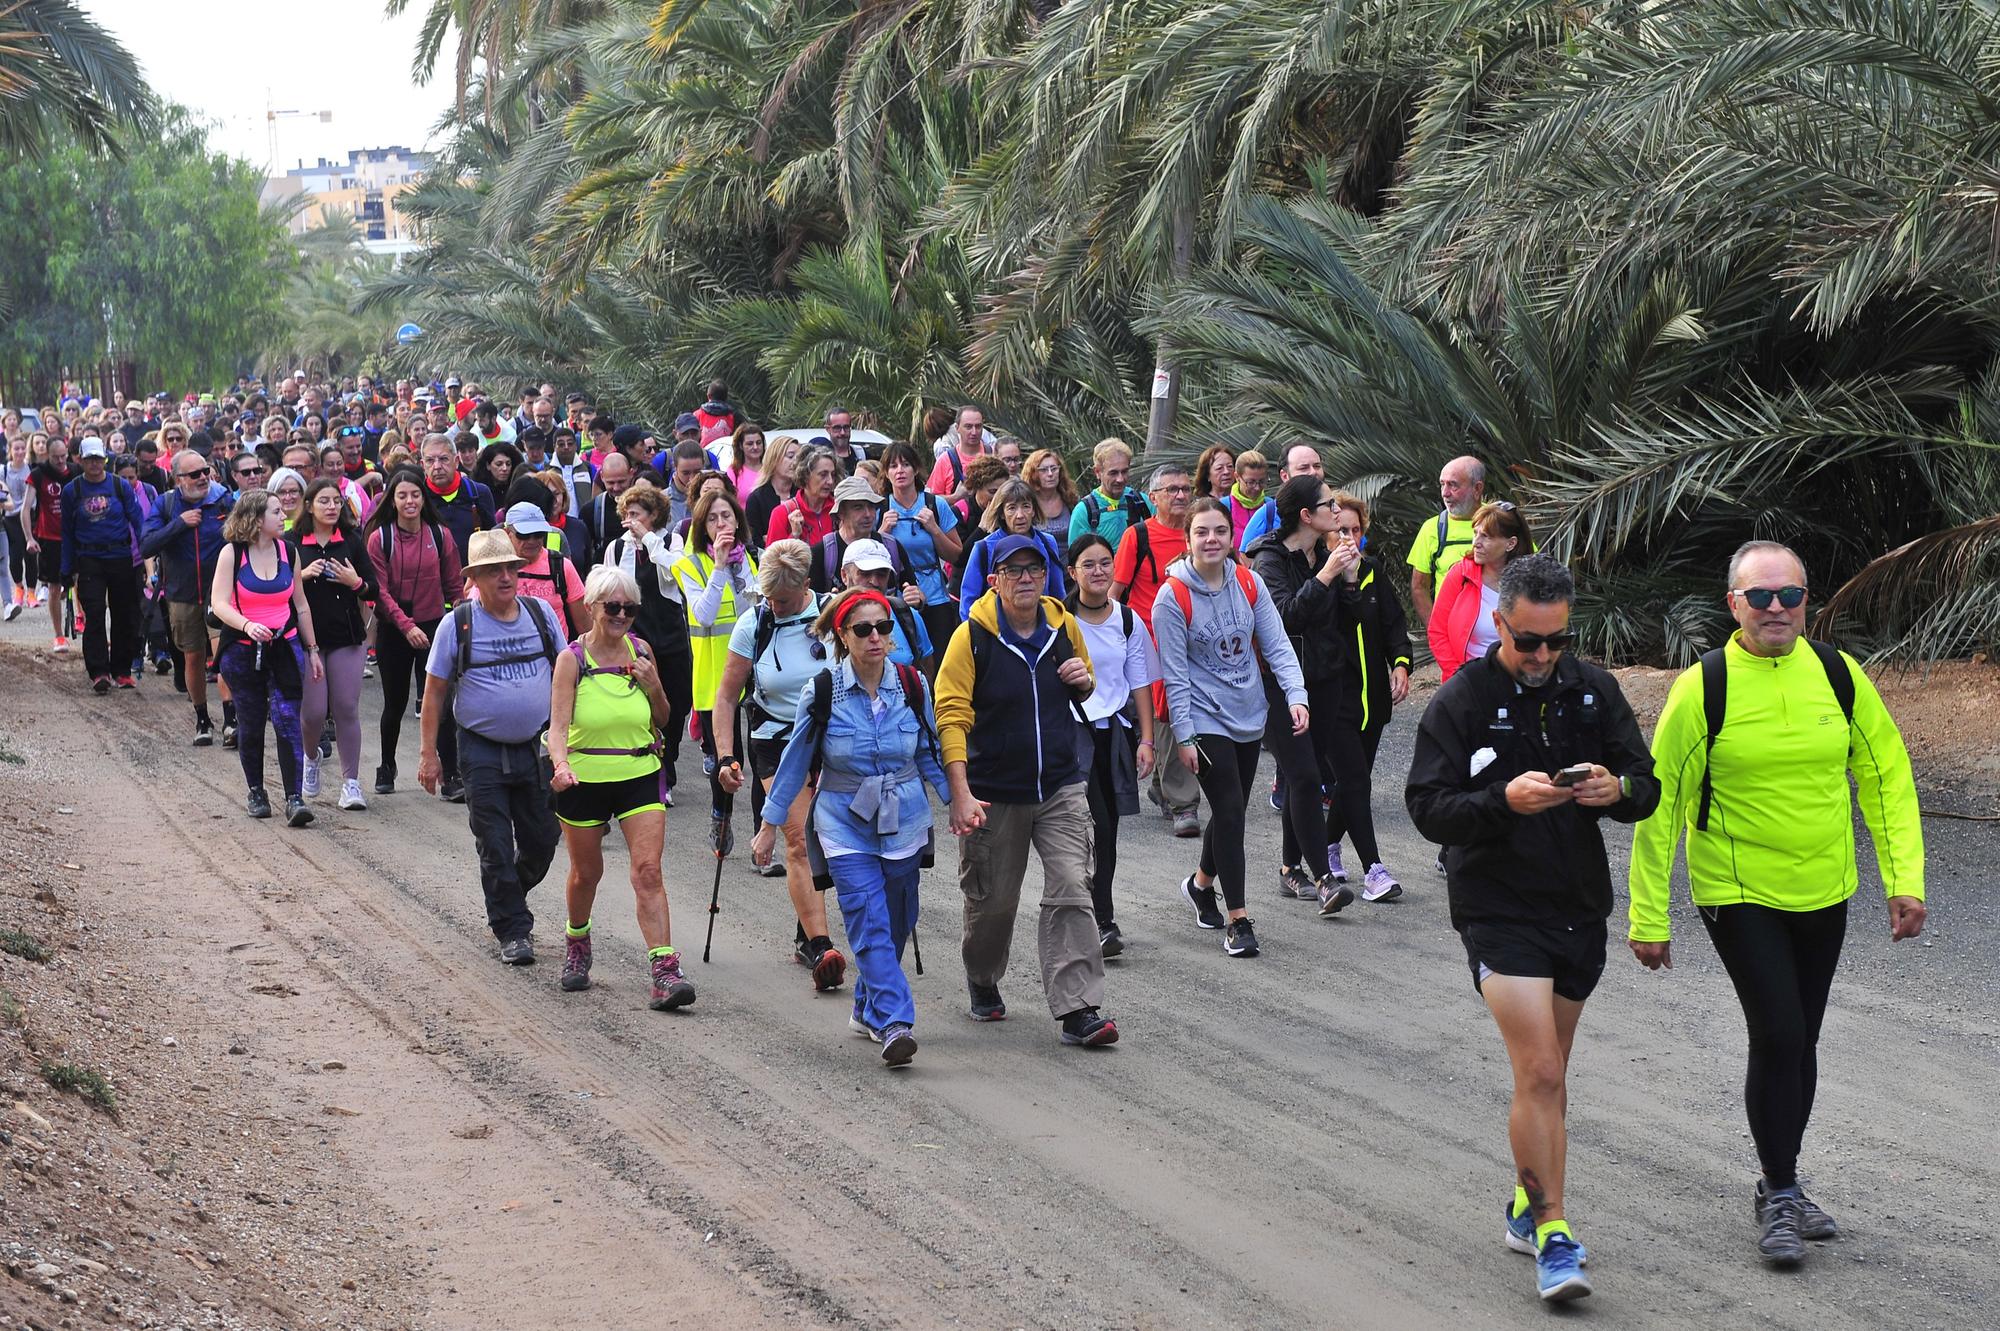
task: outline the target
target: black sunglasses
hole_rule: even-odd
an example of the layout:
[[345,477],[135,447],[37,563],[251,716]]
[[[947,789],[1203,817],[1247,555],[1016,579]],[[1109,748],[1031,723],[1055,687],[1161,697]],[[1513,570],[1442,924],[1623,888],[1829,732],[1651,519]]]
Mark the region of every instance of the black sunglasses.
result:
[[1774,598],[1782,608],[1789,610],[1798,608],[1807,596],[1807,588],[1795,585],[1789,585],[1779,589],[1759,588],[1740,589],[1737,594],[1754,609],[1759,611],[1768,610]]
[[1567,630],[1551,634],[1524,634],[1515,629],[1513,625],[1502,616],[1501,621],[1507,628],[1517,651],[1524,655],[1533,655],[1545,647],[1557,652],[1565,650],[1575,642],[1576,634]]
[[636,617],[641,608],[638,604],[613,601],[600,602],[602,610],[607,614],[628,618]]
[[189,479],[208,478],[212,473],[209,467],[204,466],[199,468],[180,471],[177,475],[183,479]]
[[266,473],[267,468],[260,464],[237,467],[235,474],[239,476],[247,476],[262,475]]
[[848,623],[845,631],[862,638],[891,635],[892,631],[890,620],[870,620]]

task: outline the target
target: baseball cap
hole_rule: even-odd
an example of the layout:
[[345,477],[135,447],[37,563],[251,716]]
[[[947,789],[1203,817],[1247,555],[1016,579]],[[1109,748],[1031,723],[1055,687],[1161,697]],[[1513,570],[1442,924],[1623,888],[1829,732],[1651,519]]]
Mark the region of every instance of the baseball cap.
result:
[[108,456],[107,448],[104,440],[95,436],[90,436],[83,439],[80,443],[78,453],[79,458],[87,458],[91,457],[104,458]]
[[866,478],[857,475],[844,478],[837,485],[833,494],[833,501],[836,506],[850,502],[866,503],[872,506],[880,504],[882,500],[880,495]]
[[524,501],[513,505],[506,510],[503,519],[505,525],[521,535],[546,534],[554,529],[538,507],[530,502]]
[[679,415],[675,420],[674,431],[677,435],[689,431],[700,432],[700,420],[693,412],[686,412]]
[[461,398],[455,408],[455,416],[461,423],[472,415],[477,405],[475,399]]
[[1032,537],[1010,533],[995,543],[990,559],[989,567],[997,569],[1013,556],[1025,553],[1031,555],[1035,561],[1047,565],[1047,556],[1045,551]]
[[843,567],[853,567],[861,571],[893,571],[894,565],[885,546],[881,542],[869,539],[852,542],[847,547],[842,560]]
[[644,426],[634,423],[629,423],[618,427],[612,433],[612,446],[621,451],[644,440],[649,433]]
[[454,375],[447,378],[444,383],[445,388],[462,387],[462,382],[458,376]]

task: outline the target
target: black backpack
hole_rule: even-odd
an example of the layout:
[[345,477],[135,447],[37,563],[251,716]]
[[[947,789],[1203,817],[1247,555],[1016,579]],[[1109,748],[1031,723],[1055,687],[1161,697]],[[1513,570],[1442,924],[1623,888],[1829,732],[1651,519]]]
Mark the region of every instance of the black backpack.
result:
[[[561,649],[549,612],[535,608],[541,603],[538,597],[519,597],[519,603],[533,622],[541,639],[542,651],[502,657],[477,664],[481,669],[521,663],[542,657],[552,668]],[[452,610],[457,635],[456,672],[462,678],[475,664],[471,661],[473,602],[469,599],[463,599]]]
[[[1127,527],[1132,528],[1142,526],[1145,520],[1153,515],[1144,498],[1129,486],[1124,493],[1122,501],[1127,511]],[[1092,532],[1098,531],[1102,518],[1109,509],[1097,489],[1093,488],[1084,496],[1084,503],[1087,529]]]
[[[1727,693],[1726,657],[1724,648],[1714,648],[1700,657],[1706,732],[1705,762],[1701,780],[1699,807],[1695,824],[1696,830],[1707,831],[1713,791],[1708,761],[1725,722]],[[1848,725],[1852,728],[1856,699],[1856,691],[1852,673],[1836,648],[1816,640],[1801,639],[1819,660]]]

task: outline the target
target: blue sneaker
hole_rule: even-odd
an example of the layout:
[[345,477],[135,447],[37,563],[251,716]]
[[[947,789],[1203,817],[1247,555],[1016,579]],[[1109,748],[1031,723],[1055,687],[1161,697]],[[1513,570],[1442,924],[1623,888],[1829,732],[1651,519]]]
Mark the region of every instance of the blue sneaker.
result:
[[1558,1231],[1550,1235],[1537,1253],[1537,1277],[1539,1294],[1542,1300],[1553,1302],[1567,1301],[1587,1296],[1593,1291],[1581,1268],[1581,1248],[1571,1237]]
[[[1535,1240],[1535,1227],[1531,1212],[1513,1213],[1513,1202],[1502,1203],[1505,1220],[1504,1242],[1510,1250],[1530,1256],[1538,1255]],[[1587,1266],[1589,1260],[1587,1250],[1581,1243],[1575,1243],[1577,1266]]]

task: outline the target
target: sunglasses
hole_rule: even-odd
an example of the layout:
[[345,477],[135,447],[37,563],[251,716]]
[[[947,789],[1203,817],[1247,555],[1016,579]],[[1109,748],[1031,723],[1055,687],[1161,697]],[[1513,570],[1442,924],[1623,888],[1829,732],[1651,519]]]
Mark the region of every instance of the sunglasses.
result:
[[201,479],[210,477],[212,473],[209,467],[204,466],[196,469],[183,470],[177,474],[182,479]]
[[847,625],[845,631],[859,638],[866,638],[878,636],[889,636],[892,632],[889,620],[872,620],[853,622]]
[[599,603],[603,612],[608,615],[630,618],[636,617],[641,608],[638,604],[612,601],[607,601]]
[[1558,653],[1568,648],[1575,642],[1576,634],[1567,630],[1551,634],[1523,634],[1502,616],[1501,620],[1512,637],[1517,651],[1524,655],[1533,655],[1545,647]]
[[236,474],[241,476],[266,474],[267,468],[260,463],[241,466],[236,469]]
[[1782,608],[1789,610],[1798,608],[1806,598],[1807,588],[1795,585],[1789,585],[1778,589],[1760,588],[1738,589],[1737,594],[1756,611],[1768,610],[1774,598]]

